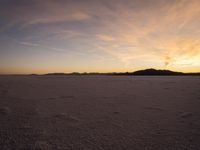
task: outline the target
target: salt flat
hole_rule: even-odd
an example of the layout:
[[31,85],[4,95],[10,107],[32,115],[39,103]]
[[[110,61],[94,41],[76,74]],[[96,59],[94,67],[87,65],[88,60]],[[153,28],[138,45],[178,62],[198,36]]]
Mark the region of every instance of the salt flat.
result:
[[157,77],[99,76],[0,76],[0,150],[18,149],[39,150],[196,150],[200,149],[200,76],[175,76]]

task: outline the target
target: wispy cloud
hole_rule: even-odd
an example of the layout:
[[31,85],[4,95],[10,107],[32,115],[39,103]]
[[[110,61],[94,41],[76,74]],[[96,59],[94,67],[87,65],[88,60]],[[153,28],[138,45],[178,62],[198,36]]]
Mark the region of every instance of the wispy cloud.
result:
[[115,40],[114,37],[107,35],[101,34],[97,34],[96,37],[100,40],[105,41],[109,41],[107,42],[111,41],[114,41]]

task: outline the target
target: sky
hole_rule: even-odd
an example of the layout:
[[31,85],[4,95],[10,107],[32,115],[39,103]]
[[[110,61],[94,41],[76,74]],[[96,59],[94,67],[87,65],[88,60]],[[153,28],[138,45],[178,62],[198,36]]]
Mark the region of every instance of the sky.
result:
[[137,70],[149,68],[164,69],[187,72],[200,72],[200,0],[0,0],[0,74],[23,74],[36,73],[40,74],[54,72],[123,72],[127,71],[131,72]]

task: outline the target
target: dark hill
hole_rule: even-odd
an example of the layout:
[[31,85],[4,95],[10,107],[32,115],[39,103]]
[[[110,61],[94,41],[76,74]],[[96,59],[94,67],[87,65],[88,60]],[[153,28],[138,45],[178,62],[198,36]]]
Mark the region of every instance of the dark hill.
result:
[[168,70],[161,70],[151,69],[147,69],[145,70],[141,70],[131,73],[134,75],[168,75],[166,76],[173,75],[184,75],[184,73],[180,72],[176,72]]

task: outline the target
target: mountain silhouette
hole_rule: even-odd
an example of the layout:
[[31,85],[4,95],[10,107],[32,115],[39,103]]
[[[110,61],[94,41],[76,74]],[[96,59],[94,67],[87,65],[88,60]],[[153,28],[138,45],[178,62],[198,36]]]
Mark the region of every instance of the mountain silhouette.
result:
[[158,70],[151,68],[152,69],[148,69],[136,71],[131,74],[136,75],[184,75],[184,73],[180,72],[176,72],[168,70]]
[[76,76],[83,75],[106,75],[123,76],[199,76],[200,74],[200,73],[187,73],[179,72],[168,70],[159,70],[151,68],[149,69],[141,70],[133,72],[118,72],[106,73],[92,72],[86,73],[88,72],[82,73],[77,72],[69,73],[49,73],[44,75],[50,75],[54,76],[55,75],[59,76],[72,75],[78,75]]

